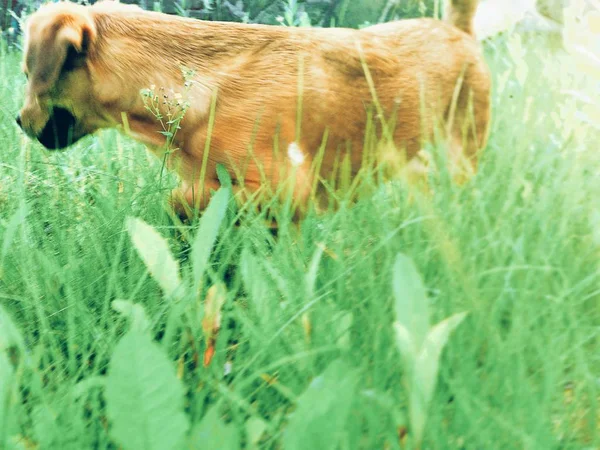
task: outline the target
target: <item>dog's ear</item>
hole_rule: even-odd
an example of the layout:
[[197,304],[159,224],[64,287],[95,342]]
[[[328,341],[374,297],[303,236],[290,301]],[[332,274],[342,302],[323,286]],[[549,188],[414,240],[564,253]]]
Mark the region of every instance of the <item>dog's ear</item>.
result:
[[29,82],[31,91],[36,95],[44,94],[54,87],[62,71],[73,67],[85,59],[96,36],[94,23],[85,11],[78,11],[52,15],[42,24],[32,24],[27,38],[26,55],[26,62],[29,72]]

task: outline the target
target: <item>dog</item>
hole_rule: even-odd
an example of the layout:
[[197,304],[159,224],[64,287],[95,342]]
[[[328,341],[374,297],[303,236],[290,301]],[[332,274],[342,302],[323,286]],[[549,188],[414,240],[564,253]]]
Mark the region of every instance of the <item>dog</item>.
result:
[[[68,2],[46,4],[28,18],[25,32],[23,70],[27,78],[25,101],[16,121],[25,133],[49,149],[62,149],[99,129],[117,127],[147,146],[180,175],[181,184],[174,196],[176,209],[185,209],[190,205],[205,208],[211,190],[218,189],[217,165],[222,164],[232,175],[234,189],[256,196],[265,186],[275,192],[290,178],[290,192],[299,203],[310,199],[314,186],[344,165],[354,175],[363,163],[366,129],[371,118],[377,134],[409,159],[414,157],[426,142],[440,135],[449,145],[449,161],[465,160],[475,171],[480,151],[485,147],[489,130],[491,76],[472,29],[477,0],[448,0],[444,20],[422,18],[375,25],[359,30],[336,28],[320,29],[210,22],[145,11],[137,7],[104,0],[89,7]],[[162,129],[156,116],[168,117],[168,108],[184,88],[189,107],[171,137]],[[141,92],[154,86],[156,110],[151,112]],[[167,141],[173,150],[165,152]]]

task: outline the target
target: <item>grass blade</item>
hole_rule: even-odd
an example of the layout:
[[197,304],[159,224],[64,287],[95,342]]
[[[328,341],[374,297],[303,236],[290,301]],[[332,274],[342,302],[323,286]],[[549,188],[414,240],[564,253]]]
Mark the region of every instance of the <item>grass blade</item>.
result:
[[315,294],[316,280],[317,280],[319,265],[320,264],[324,249],[324,247],[318,247],[313,256],[310,263],[308,272],[305,277],[306,281],[307,297],[309,300],[314,298]]
[[221,188],[214,195],[205,211],[202,215],[196,236],[192,248],[192,259],[195,288],[198,288],[205,271],[208,261],[226,212],[230,197],[230,190],[226,188]]

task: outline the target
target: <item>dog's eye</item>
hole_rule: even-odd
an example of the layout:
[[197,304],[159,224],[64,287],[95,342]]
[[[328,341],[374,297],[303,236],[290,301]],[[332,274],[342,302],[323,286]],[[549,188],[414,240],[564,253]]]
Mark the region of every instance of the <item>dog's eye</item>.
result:
[[70,71],[76,68],[81,66],[84,61],[85,57],[83,53],[79,52],[71,45],[68,50],[62,70],[66,72]]
[[74,69],[77,56],[77,52],[73,46],[69,46],[63,67],[64,72],[65,71],[69,71],[73,69]]

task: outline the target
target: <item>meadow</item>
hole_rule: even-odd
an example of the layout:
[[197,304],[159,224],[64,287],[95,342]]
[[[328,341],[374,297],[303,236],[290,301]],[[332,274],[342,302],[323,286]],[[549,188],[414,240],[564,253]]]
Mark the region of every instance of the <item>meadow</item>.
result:
[[[309,215],[297,226],[282,213],[276,237],[252,207],[232,209],[226,187],[217,192],[206,214],[189,225],[176,221],[166,209],[166,196],[176,182],[144,148],[115,131],[103,131],[64,152],[48,152],[22,135],[13,120],[21,105],[24,84],[18,52],[0,46],[0,449],[393,449],[600,449],[600,170],[598,124],[581,105],[597,85],[564,51],[551,49],[541,37],[500,36],[484,45],[494,79],[492,132],[476,176],[458,186],[441,167],[430,172],[424,190],[401,178],[385,182],[366,176],[357,202],[340,199],[338,209]],[[406,349],[403,330],[413,337],[410,345],[427,347],[419,356]]]

